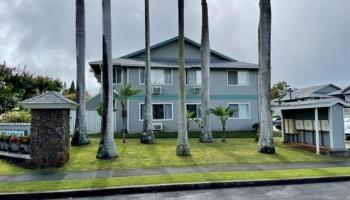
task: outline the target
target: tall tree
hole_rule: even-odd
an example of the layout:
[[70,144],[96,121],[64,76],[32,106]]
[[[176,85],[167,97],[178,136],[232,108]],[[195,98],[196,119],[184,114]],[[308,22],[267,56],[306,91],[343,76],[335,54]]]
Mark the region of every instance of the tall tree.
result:
[[151,74],[150,53],[150,36],[149,5],[149,0],[145,0],[145,54],[146,52],[145,59],[145,69],[144,73],[145,81],[145,100],[144,98],[145,104],[145,112],[143,126],[143,133],[142,133],[140,138],[140,142],[146,144],[150,144],[154,143],[154,134],[152,128],[152,122],[153,118],[152,114],[151,83],[150,76],[151,78]]
[[101,132],[101,138],[98,151],[96,157],[100,159],[112,159],[118,156],[114,139],[113,126],[113,81],[112,76],[113,72],[112,65],[111,53],[112,48],[111,27],[111,0],[102,0],[102,6],[103,40],[103,45],[102,73],[102,109]]
[[279,82],[274,84],[271,89],[271,98],[272,100],[277,99],[284,95],[286,92],[291,91],[293,90],[290,85],[288,85],[285,81],[281,81]]
[[[76,93],[76,90],[74,81],[72,81],[68,92],[71,94],[74,93]],[[80,49],[81,44],[79,43],[83,41],[78,41],[81,38],[77,38],[81,36],[78,36],[78,32],[77,34],[76,32],[77,36],[76,35],[77,39],[76,37],[77,40],[77,51],[82,51],[82,49]],[[80,70],[79,67],[82,67],[78,65],[80,64],[82,63],[80,63],[78,64],[77,65],[77,79],[81,72],[78,70]],[[81,52],[77,53],[77,63],[78,61],[80,58],[81,60],[81,55],[79,53],[83,53]],[[78,23],[77,25],[77,30],[78,28]],[[79,84],[78,80],[77,83]],[[80,60],[79,63],[80,62],[81,62]],[[85,66],[84,67],[85,69]]]
[[270,0],[260,0],[260,10],[259,33],[259,76],[258,80],[259,100],[260,127],[260,134],[258,146],[258,152],[263,153],[271,154],[275,153],[275,149],[273,139],[272,123],[271,104],[271,17],[271,4]]
[[89,144],[90,140],[87,131],[85,117],[85,109],[86,105],[85,96],[85,45],[86,41],[85,32],[85,0],[76,0],[76,47],[77,69],[77,90],[75,90],[75,85],[73,80],[69,92],[72,93],[76,93],[76,101],[79,105],[76,111],[76,119],[75,128],[71,142],[73,146]]
[[185,82],[185,69],[184,46],[184,0],[178,0],[178,22],[179,34],[178,38],[179,48],[179,97],[178,102],[179,100],[178,107],[178,138],[176,152],[177,156],[190,156],[191,152],[189,143],[188,139],[187,122],[187,118],[186,116],[187,112],[186,105]]
[[209,103],[210,89],[210,80],[209,76],[210,72],[210,49],[209,30],[208,7],[207,2],[206,0],[202,0],[202,27],[201,50],[201,56],[202,78],[202,117],[203,127],[202,134],[200,138],[201,143],[202,142],[209,143],[213,142],[213,138],[211,130],[210,115],[209,107],[210,107]]

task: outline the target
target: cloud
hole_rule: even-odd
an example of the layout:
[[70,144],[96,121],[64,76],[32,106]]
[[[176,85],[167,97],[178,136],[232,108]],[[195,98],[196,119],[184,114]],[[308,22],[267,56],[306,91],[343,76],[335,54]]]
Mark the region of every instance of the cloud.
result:
[[[284,80],[296,87],[312,85],[331,82],[343,86],[350,84],[348,78],[349,70],[347,59],[350,54],[350,21],[346,19],[350,11],[350,2],[346,0],[337,0],[333,1],[325,0],[272,0],[273,15],[272,50],[273,82]],[[4,0],[0,2],[1,23],[0,34],[0,60],[5,60],[12,65],[26,65],[34,74],[47,75],[68,82],[75,80],[76,73],[75,62],[75,0]],[[222,0],[218,1],[208,1],[209,5],[211,47],[216,50],[241,61],[257,63],[257,29],[259,13],[258,0]],[[144,44],[144,0],[122,1],[112,0],[113,57],[118,57],[143,48]],[[173,0],[150,0],[151,20],[151,44],[157,43],[177,35],[177,3]],[[101,0],[86,0],[87,30],[87,61],[101,59],[101,35],[102,29],[101,20]],[[199,42],[201,25],[201,11],[200,0],[185,1],[185,31],[187,36]],[[100,87],[86,65],[87,81],[87,87],[91,94],[97,93]]]

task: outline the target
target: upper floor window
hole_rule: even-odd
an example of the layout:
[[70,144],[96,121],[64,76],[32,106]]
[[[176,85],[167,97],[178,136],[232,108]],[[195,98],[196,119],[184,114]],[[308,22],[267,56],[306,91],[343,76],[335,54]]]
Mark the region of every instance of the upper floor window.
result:
[[199,70],[187,70],[186,73],[186,84],[189,85],[201,85],[201,71]]
[[228,71],[227,74],[227,84],[230,86],[248,86],[249,84],[249,72],[247,71]]
[[[152,69],[151,72],[151,84],[154,85],[171,85],[172,83],[172,70],[170,69]],[[139,82],[140,84],[144,84],[145,80],[145,69],[140,69]]]
[[249,119],[250,117],[250,107],[249,103],[230,103],[229,106],[234,112],[233,116],[230,118],[235,119]]
[[113,83],[122,84],[123,81],[122,78],[123,77],[122,74],[123,71],[122,68],[114,68],[113,73]]

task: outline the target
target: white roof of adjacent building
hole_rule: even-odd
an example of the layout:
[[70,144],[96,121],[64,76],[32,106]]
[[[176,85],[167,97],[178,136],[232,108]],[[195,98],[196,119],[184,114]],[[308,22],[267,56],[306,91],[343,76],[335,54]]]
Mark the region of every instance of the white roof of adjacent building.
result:
[[62,95],[58,93],[53,91],[50,91],[46,93],[38,96],[36,96],[21,102],[20,103],[24,108],[33,109],[76,109],[78,105],[77,103],[66,98]]
[[332,84],[323,84],[325,85],[320,85],[309,87],[298,89],[290,93],[288,92],[284,94],[281,98],[274,100],[275,101],[288,101],[301,99],[310,98],[326,98],[330,96],[330,93],[342,90],[340,88]]
[[333,97],[329,97],[327,98],[317,99],[313,99],[301,101],[283,102],[273,102],[272,105],[272,109],[275,110],[284,110],[303,109],[314,108],[329,107],[339,104],[345,107],[350,107],[350,102],[345,101],[339,98]]

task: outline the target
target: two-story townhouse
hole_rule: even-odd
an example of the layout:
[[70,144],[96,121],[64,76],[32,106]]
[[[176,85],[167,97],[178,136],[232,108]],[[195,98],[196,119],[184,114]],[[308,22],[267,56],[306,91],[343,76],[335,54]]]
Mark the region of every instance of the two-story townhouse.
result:
[[[210,107],[216,107],[220,105],[238,110],[231,119],[228,120],[227,127],[228,130],[247,130],[252,129],[252,125],[258,122],[258,98],[257,79],[258,65],[240,62],[236,60],[212,50],[211,55],[210,82]],[[176,37],[155,45],[151,46],[151,64],[152,68],[151,72],[153,115],[153,122],[162,125],[163,131],[170,132],[177,132],[178,106],[178,38]],[[195,117],[201,117],[201,88],[200,44],[186,38],[185,44],[186,86],[187,106],[188,110],[195,113]],[[144,90],[145,49],[112,60],[114,69],[113,74],[116,91],[122,84],[129,84],[134,88]],[[128,110],[127,127],[130,133],[142,131],[144,112],[144,91],[128,100]],[[90,62],[91,68],[96,78],[100,81],[101,61]],[[121,109],[119,103],[116,103],[116,131],[122,130],[122,120],[117,120],[121,113]],[[91,101],[87,103],[87,109],[92,110],[96,108],[100,99],[100,95],[96,95]],[[212,130],[221,130],[221,124],[219,120],[216,116],[211,116]],[[196,124],[192,123],[189,130],[199,129]]]

